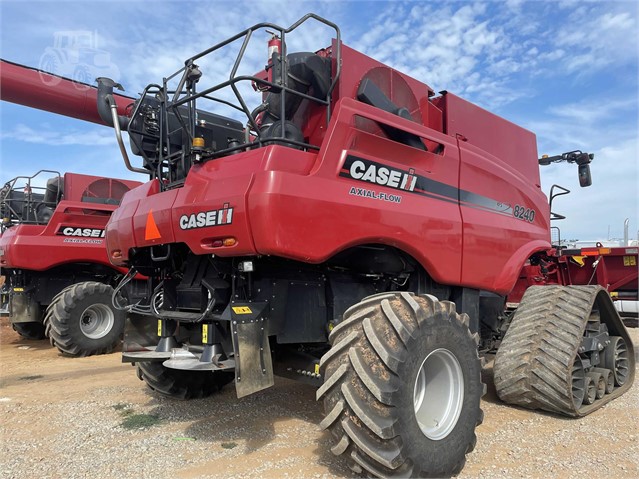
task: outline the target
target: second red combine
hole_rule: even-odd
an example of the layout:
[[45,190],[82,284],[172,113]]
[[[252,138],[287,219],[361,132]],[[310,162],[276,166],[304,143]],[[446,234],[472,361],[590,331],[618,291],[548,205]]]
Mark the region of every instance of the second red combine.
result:
[[[7,181],[0,189],[0,267],[6,280],[0,291],[0,315],[8,317],[14,329],[24,338],[41,339],[46,336],[62,353],[72,356],[83,356],[109,352],[119,345],[124,327],[125,313],[114,307],[112,301],[113,288],[126,271],[109,263],[105,248],[105,225],[126,191],[139,186],[139,182],[71,173],[61,174],[55,171],[43,170],[31,176],[20,176]],[[97,88],[3,60],[0,66],[0,98],[5,101],[101,124],[96,105]],[[121,113],[132,100],[116,95]]]
[[0,314],[8,316],[14,329],[22,336],[29,339],[41,339],[46,336],[63,353],[73,356],[83,356],[111,352],[119,343],[124,327],[125,313],[116,309],[112,304],[113,287],[124,273],[122,269],[111,265],[105,251],[105,225],[125,192],[139,185],[139,182],[69,173],[62,175],[54,171],[41,171],[30,177],[16,177],[5,184],[0,190],[0,213],[2,233],[0,237],[0,265],[7,280],[1,290],[2,306]]

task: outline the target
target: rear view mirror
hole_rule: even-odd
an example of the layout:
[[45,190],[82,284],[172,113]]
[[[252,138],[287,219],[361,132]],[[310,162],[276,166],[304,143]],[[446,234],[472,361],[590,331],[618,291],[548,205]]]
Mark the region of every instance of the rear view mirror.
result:
[[589,163],[588,163],[578,165],[578,170],[579,182],[581,187],[587,187],[592,184],[592,180]]

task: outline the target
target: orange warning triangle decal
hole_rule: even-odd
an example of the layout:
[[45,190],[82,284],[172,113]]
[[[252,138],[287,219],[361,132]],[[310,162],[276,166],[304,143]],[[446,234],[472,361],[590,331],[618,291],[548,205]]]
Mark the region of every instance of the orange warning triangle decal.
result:
[[145,240],[150,240],[157,239],[161,238],[161,236],[155,221],[151,209],[148,214],[147,219],[145,230]]

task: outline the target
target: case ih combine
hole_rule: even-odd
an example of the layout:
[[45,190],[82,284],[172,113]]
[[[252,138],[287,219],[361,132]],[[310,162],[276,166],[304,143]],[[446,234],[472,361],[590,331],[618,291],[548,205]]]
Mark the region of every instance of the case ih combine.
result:
[[[113,307],[111,299],[113,287],[126,271],[110,264],[104,245],[105,225],[124,193],[141,183],[130,181],[43,170],[30,177],[17,177],[7,182],[0,190],[0,216],[2,233],[0,237],[0,266],[7,279],[1,290],[2,307],[0,314],[9,316],[13,327],[21,336],[31,339],[49,338],[52,344],[65,354],[79,356],[109,352],[120,342],[126,314]],[[0,70],[2,100],[23,104],[91,121],[101,122],[95,107],[96,90],[56,76],[55,88],[45,90],[40,82],[41,72],[3,61]],[[122,97],[120,102],[127,104],[131,101]]]
[[[541,190],[535,135],[450,93],[435,94],[430,87],[341,44],[338,26],[311,14],[288,28],[261,23],[187,60],[179,71],[145,88],[140,98],[123,114],[113,96],[114,81],[99,79],[98,109],[103,120],[113,126],[127,165],[132,169],[120,131],[128,132],[133,153],[140,156],[151,181],[126,193],[105,229],[110,262],[129,271],[114,291],[115,303],[134,314],[127,319],[123,359],[136,364],[138,376],[157,392],[180,399],[207,396],[233,380],[239,398],[271,386],[275,373],[315,385],[326,414],[320,425],[332,433],[332,453],[345,458],[354,470],[381,477],[447,476],[459,472],[476,441],[475,428],[483,420],[480,348],[497,350],[494,370],[498,396],[510,403],[572,416],[584,416],[628,390],[635,377],[633,346],[604,286],[574,285],[573,278],[552,273],[563,257],[550,243],[550,208]],[[316,21],[335,31],[332,45],[315,53],[286,51],[286,43],[306,21]],[[274,30],[264,71],[246,75],[240,69],[253,36]],[[148,277],[145,299],[129,298],[126,306],[118,296],[138,272]],[[566,161],[578,163],[583,184],[589,184],[589,155],[565,154]],[[513,315],[507,307],[507,299],[520,303]],[[219,82],[223,59],[233,58]]]
[[[478,345],[509,325],[505,336],[496,340],[495,381],[500,398],[510,403],[575,416],[586,415],[627,390],[635,378],[633,346],[606,290],[600,286],[565,286],[566,278],[551,275],[546,262],[560,263],[551,253],[549,204],[541,191],[535,135],[448,92],[438,96],[426,85],[341,44],[337,26],[310,14],[287,29],[271,24],[259,24],[186,60],[182,69],[145,89],[128,116],[117,115],[112,80],[100,79],[98,106],[104,121],[111,121],[128,164],[120,130],[128,131],[133,152],[141,156],[152,181],[127,193],[107,226],[107,247],[112,263],[149,276],[147,300],[128,305],[129,311],[145,314],[126,325],[124,360],[136,363],[139,377],[159,393],[180,398],[206,396],[234,378],[238,398],[271,386],[276,373],[315,383],[326,414],[320,426],[332,432],[334,454],[346,456],[355,470],[382,477],[444,476],[459,472],[475,443],[475,427],[483,420],[479,402],[483,391]],[[310,18],[335,30],[333,45],[315,53],[287,53],[285,39]],[[265,70],[255,75],[238,74],[252,35],[267,28],[273,31]],[[505,313],[505,297],[537,267],[536,286],[528,287],[512,319]],[[578,164],[581,185],[590,185],[589,155],[575,152],[541,162],[563,159]],[[207,74],[219,74],[219,56],[232,50],[238,55],[225,82],[206,82]],[[260,101],[253,109],[243,84],[252,84]],[[217,114],[221,106],[244,116],[243,122]]]
[[[68,173],[62,176],[54,171],[41,171],[30,177],[18,177],[6,183],[0,192],[0,208],[2,220],[2,235],[0,239],[0,265],[7,280],[2,290],[2,313],[9,316],[13,327],[22,337],[39,340],[46,336],[62,352],[75,357],[109,352],[118,344],[124,328],[125,314],[112,306],[111,299],[116,278],[124,273],[109,263],[104,244],[104,229],[110,215],[115,209],[124,192],[140,184],[135,182]],[[51,176],[43,188],[35,186],[44,176]]]

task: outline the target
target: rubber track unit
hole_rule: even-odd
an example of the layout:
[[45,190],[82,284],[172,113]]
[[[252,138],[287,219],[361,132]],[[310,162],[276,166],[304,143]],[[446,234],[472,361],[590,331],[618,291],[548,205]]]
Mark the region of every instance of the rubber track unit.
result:
[[138,378],[146,383],[150,389],[162,395],[175,399],[187,400],[188,399],[205,398],[220,390],[223,386],[234,380],[234,374],[227,372],[195,371],[185,371],[166,368],[161,362],[137,362],[136,369]]
[[[322,358],[320,364],[324,382],[317,392],[317,400],[323,400],[325,416],[319,427],[330,431],[333,437],[332,453],[347,458],[353,471],[376,477],[447,477],[460,471],[465,463],[465,455],[473,450],[476,442],[475,427],[484,420],[479,398],[486,392],[481,380],[481,362],[477,353],[478,335],[472,335],[468,329],[468,316],[457,314],[453,303],[438,300],[432,296],[416,296],[411,293],[381,293],[367,298],[347,310],[342,321],[331,332],[329,338],[332,347]],[[442,440],[432,441],[419,430],[413,409],[414,377],[424,355],[440,346],[453,350],[464,370],[465,382],[464,405],[454,430]]]
[[110,332],[107,336],[114,336],[110,341],[105,337],[94,341],[77,332],[78,324],[71,325],[73,312],[79,303],[96,296],[109,297],[109,305],[111,309],[110,298],[114,289],[110,286],[99,282],[89,281],[68,286],[56,295],[47,309],[44,322],[45,326],[45,333],[49,338],[51,345],[55,347],[61,352],[69,356],[80,357],[111,353],[120,342],[124,327],[124,317],[119,320],[118,316],[119,312],[115,311],[115,318],[112,331],[118,330],[115,335]]
[[[498,396],[504,402],[532,409],[539,409],[573,417],[585,416],[626,392],[633,383],[635,371],[635,358],[631,340],[607,292],[601,286],[532,286],[526,291],[495,357],[494,368],[494,380]],[[629,375],[624,385],[591,404],[576,408],[572,398],[572,368],[583,339],[586,324],[593,308],[600,310],[602,322],[608,326],[609,334],[623,337],[629,349]]]

